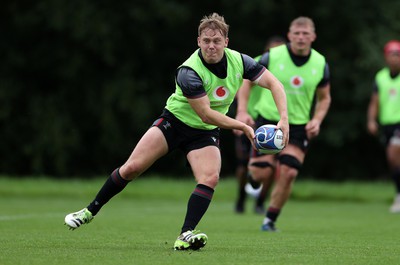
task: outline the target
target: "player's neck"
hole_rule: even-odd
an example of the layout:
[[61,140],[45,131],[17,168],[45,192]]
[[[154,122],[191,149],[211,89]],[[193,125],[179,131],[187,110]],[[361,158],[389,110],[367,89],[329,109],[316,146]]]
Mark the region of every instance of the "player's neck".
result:
[[310,55],[311,49],[303,50],[297,50],[291,49],[291,51],[295,56],[306,57]]
[[400,71],[399,69],[390,69],[390,76],[391,78],[395,78],[399,75]]

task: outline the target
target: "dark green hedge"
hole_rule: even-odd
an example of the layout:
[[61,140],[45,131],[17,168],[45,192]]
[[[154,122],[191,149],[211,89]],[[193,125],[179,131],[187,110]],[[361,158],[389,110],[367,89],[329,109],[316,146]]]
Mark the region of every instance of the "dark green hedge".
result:
[[[314,47],[326,56],[331,67],[333,104],[320,137],[313,143],[304,167],[303,175],[323,179],[379,179],[386,171],[384,153],[377,140],[367,135],[365,129],[365,115],[374,74],[383,65],[382,46],[387,40],[399,37],[400,25],[396,16],[400,6],[400,1],[381,0],[348,1],[340,0],[310,1],[240,1],[236,0],[222,1],[69,1],[65,0],[21,1],[5,0],[0,5],[1,24],[0,97],[0,128],[1,150],[0,173],[14,175],[41,174],[63,176],[106,174],[125,161],[138,139],[162,110],[166,99],[173,91],[175,68],[196,49],[197,25],[202,16],[214,11],[223,14],[230,25],[230,47],[253,56],[260,54],[267,38],[274,34],[285,35],[290,21],[300,15],[311,16],[316,22],[318,38]],[[151,171],[185,174],[189,171],[181,154],[174,153],[156,163]],[[224,130],[222,142],[223,174],[233,173],[235,165],[232,134]]]

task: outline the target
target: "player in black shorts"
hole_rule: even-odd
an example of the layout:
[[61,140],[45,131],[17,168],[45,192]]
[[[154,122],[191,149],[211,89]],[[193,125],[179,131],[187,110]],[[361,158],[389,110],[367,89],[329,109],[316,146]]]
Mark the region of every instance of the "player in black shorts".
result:
[[[288,107],[290,130],[289,143],[278,155],[268,155],[254,154],[249,161],[249,170],[253,179],[258,182],[271,178],[275,180],[267,212],[261,226],[261,231],[276,231],[275,224],[285,204],[290,196],[292,187],[304,161],[309,141],[320,133],[320,126],[329,110],[331,99],[330,93],[329,68],[324,56],[310,46],[316,38],[314,21],[307,17],[298,17],[291,22],[288,34],[289,43],[273,48],[262,56],[259,62],[271,71],[284,85],[288,101]],[[258,125],[269,123],[275,125],[277,120],[276,110],[272,104],[273,96],[262,89],[260,97],[255,107],[256,111],[264,120],[260,120]],[[238,94],[238,110],[237,120],[248,121],[247,114],[246,98],[252,85],[245,81]]]
[[400,213],[400,41],[396,40],[392,40],[387,43],[384,48],[384,54],[386,66],[377,73],[375,77],[375,83],[368,110],[368,124],[367,122],[368,131],[373,135],[378,135],[378,131],[379,125],[382,126],[382,131],[385,141],[386,157],[395,187],[396,194],[393,203],[390,208],[390,212],[395,213]]
[[[256,190],[249,185],[248,170],[247,166],[252,148],[251,144],[244,135],[235,135],[235,141],[236,167],[235,173],[238,184],[238,193],[235,205],[235,213],[244,213],[245,209],[245,204],[248,193],[256,198],[254,208],[254,212],[258,214],[264,214],[265,210],[264,203],[272,183],[272,179],[265,179],[260,188]],[[255,103],[258,101],[261,90],[251,89],[248,105],[248,111],[252,118],[256,119],[254,107]],[[287,41],[282,37],[277,35],[269,37],[265,46],[264,52],[268,52],[270,48],[272,48],[283,44]],[[254,59],[257,61],[262,57],[258,56]]]

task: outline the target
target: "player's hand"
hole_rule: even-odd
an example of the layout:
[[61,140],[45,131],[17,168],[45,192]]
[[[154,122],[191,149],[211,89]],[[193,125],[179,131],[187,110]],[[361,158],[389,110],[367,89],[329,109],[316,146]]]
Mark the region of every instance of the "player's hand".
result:
[[[254,128],[255,124],[255,123],[252,117],[246,112],[241,112],[236,114],[236,120],[240,121],[253,128]],[[236,135],[240,135],[244,132],[240,130],[233,130],[234,134]]]
[[305,128],[308,140],[309,139],[311,139],[319,135],[320,129],[320,121],[316,120],[317,119],[312,119],[306,124]]
[[254,142],[255,136],[254,130],[251,126],[245,125],[244,129],[243,129],[242,133],[244,133],[251,143],[254,149],[257,149]]
[[289,125],[287,120],[281,120],[277,123],[277,127],[282,130],[283,134],[283,140],[284,146],[287,146],[289,142]]
[[372,135],[376,136],[378,132],[378,123],[374,120],[368,120],[367,126],[368,132]]

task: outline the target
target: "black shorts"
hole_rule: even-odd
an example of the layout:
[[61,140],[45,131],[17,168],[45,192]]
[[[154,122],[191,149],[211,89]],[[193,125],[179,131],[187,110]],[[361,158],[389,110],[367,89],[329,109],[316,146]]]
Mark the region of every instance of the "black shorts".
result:
[[240,136],[235,135],[235,148],[237,163],[238,165],[247,166],[249,159],[252,148],[253,150],[251,143],[245,134],[241,134]]
[[384,143],[386,146],[390,144],[399,145],[400,139],[400,122],[399,124],[385,125],[382,126],[383,138]]
[[199,149],[208,146],[215,146],[219,148],[219,139],[220,129],[218,128],[211,130],[205,130],[193,128],[185,124],[175,117],[172,113],[165,109],[161,115],[152,125],[157,127],[161,130],[165,137],[168,145],[169,153],[177,148],[181,150],[186,154],[193,150]]
[[[305,129],[305,124],[303,125],[293,125],[289,124],[289,144],[292,144],[298,147],[305,153],[308,149],[309,140],[308,140]],[[259,115],[256,121],[256,126],[257,128],[263,125],[268,124],[272,124],[276,125],[278,121],[271,121],[266,119]],[[259,156],[264,155],[255,151],[252,154],[252,156]]]

